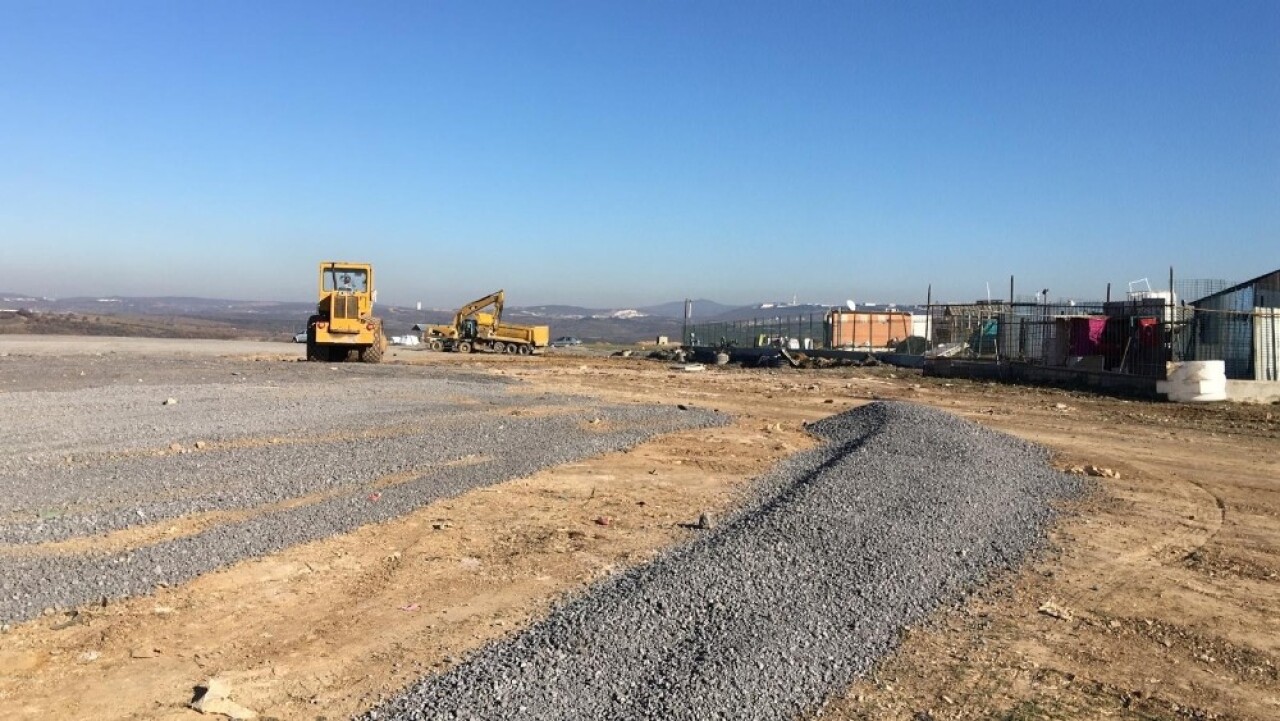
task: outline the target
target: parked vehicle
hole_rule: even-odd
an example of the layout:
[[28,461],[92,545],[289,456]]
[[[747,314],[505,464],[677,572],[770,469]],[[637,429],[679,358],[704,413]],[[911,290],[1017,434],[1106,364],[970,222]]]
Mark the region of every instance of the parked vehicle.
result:
[[582,345],[582,341],[575,337],[566,336],[557,338],[549,344],[553,347],[569,347]]
[[308,340],[308,331],[303,331],[298,333],[294,334],[293,338],[293,342],[298,343],[306,343]]

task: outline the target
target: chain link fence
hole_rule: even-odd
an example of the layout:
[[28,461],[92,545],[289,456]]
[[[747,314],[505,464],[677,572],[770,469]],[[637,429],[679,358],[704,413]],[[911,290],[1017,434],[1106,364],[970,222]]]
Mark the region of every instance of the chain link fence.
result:
[[[919,306],[912,312],[882,310],[858,311],[837,309],[730,321],[689,324],[684,331],[685,345],[724,348],[756,348],[779,347],[801,350],[892,352],[996,362],[1020,362],[1061,368],[1165,378],[1168,362],[1222,360],[1228,379],[1280,381],[1280,308],[1258,307],[1259,294],[1273,292],[1270,286],[1223,288],[1225,281],[1183,281],[1164,292],[1126,293],[1126,300],[1075,303],[980,301],[974,303]],[[1179,298],[1193,298],[1194,306]]]
[[1224,360],[1228,379],[1277,380],[1277,358],[1280,354],[1280,312],[1274,309],[1218,310],[1171,304],[1161,297],[1135,300],[1070,305],[1003,303],[930,306],[928,310],[933,341],[930,355],[994,361],[1016,361],[1083,370],[1116,372],[1164,379],[1168,361]]

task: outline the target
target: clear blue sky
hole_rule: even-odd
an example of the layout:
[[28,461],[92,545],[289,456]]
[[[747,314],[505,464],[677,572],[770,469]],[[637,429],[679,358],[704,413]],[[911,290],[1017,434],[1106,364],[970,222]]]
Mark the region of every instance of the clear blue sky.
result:
[[733,304],[798,296],[802,301],[918,301],[932,282],[936,298],[973,299],[1017,276],[1021,293],[1050,287],[1052,296],[1100,297],[1106,282],[1168,277],[1244,279],[1280,267],[1280,2],[517,2],[83,2],[0,0],[0,290],[55,295],[185,295],[304,300],[313,295],[314,264],[331,257],[375,262],[382,301],[448,306],[504,286],[515,305],[561,302],[614,308],[697,296]]

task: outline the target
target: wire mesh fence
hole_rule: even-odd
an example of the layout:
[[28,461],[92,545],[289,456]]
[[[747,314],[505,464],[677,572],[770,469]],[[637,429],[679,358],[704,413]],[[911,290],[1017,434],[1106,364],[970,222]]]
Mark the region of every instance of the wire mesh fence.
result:
[[1256,308],[1251,311],[1228,311],[1199,308],[1189,318],[1185,329],[1177,337],[1175,348],[1178,360],[1223,360],[1227,378],[1241,380],[1280,381],[1280,308]]
[[814,349],[830,347],[827,340],[827,314],[811,312],[805,314],[736,320],[732,321],[691,324],[685,329],[685,344],[695,346],[712,346],[726,348],[744,348],[776,346],[780,345],[791,348]]
[[1091,371],[1107,371],[1159,378],[1165,377],[1167,362],[1223,360],[1228,379],[1277,380],[1277,357],[1280,353],[1280,311],[1272,309],[1216,310],[1170,304],[1166,298],[1149,298],[1106,303],[1085,303],[1066,306],[1047,304],[981,304],[933,306],[929,308],[933,355],[996,361],[1015,361]]
[[1196,307],[1176,300],[1176,293],[1155,292],[1110,302],[1055,303],[990,301],[965,304],[939,304],[919,307],[918,312],[834,310],[690,325],[684,331],[685,345],[730,348],[781,347],[804,350],[891,351],[992,362],[1011,361],[1087,371],[1112,372],[1164,379],[1169,361],[1223,360],[1228,379],[1280,381],[1280,309],[1250,307],[1234,300],[1213,305],[1230,307]]

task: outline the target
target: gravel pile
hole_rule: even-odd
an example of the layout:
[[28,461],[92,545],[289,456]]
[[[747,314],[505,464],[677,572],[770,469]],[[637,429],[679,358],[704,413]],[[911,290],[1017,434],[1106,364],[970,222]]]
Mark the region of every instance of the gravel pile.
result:
[[820,421],[811,427],[827,444],[781,465],[760,483],[758,497],[725,523],[652,562],[599,584],[523,632],[485,647],[450,672],[425,679],[363,719],[549,719],[582,718],[670,719],[781,719],[814,711],[894,647],[899,630],[943,604],[955,603],[994,571],[1013,566],[1040,543],[1054,500],[1078,494],[1080,481],[1048,468],[1045,450],[933,409],[898,403],[876,403]]
[[[316,372],[273,386],[207,384],[181,387],[178,404],[164,406],[154,387],[145,390],[117,385],[58,392],[0,394],[0,438],[5,438],[6,461],[0,468],[0,543],[10,544],[0,565],[0,623],[26,620],[51,607],[65,607],[148,592],[159,584],[177,584],[230,563],[403,515],[434,501],[594,455],[631,447],[661,433],[725,423],[724,416],[707,411],[648,406],[611,406],[580,398],[512,394],[510,386],[437,369],[430,377],[366,377],[340,385],[315,383]],[[250,517],[122,553],[55,555],[21,546],[155,523],[193,513],[238,509],[251,510]],[[72,444],[77,436],[97,452],[77,452],[71,463],[48,447]],[[191,449],[195,438],[212,443],[191,453],[168,452],[170,441]],[[28,420],[48,430],[45,445],[25,428]],[[521,415],[534,405],[542,407],[537,415]],[[92,415],[81,415],[81,401]],[[19,416],[4,411],[25,408]]]

